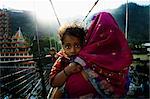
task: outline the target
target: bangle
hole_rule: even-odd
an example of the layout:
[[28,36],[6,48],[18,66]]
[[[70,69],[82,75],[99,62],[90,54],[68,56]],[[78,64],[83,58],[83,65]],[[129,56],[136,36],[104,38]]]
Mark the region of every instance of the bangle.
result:
[[63,72],[65,75],[66,76],[70,76],[68,74],[65,70],[64,68]]

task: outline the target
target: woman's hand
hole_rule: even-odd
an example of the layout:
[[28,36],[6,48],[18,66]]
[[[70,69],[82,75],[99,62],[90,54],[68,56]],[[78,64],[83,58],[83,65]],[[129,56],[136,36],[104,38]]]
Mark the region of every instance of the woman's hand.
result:
[[64,68],[66,69],[64,69],[67,74],[70,75],[74,73],[80,72],[82,69],[83,68],[79,65],[73,62],[71,63],[66,67]]
[[112,87],[110,83],[109,84],[106,80],[102,80],[100,83],[101,87],[101,89],[103,89],[106,95],[107,93],[108,95],[113,93],[114,92],[114,88]]

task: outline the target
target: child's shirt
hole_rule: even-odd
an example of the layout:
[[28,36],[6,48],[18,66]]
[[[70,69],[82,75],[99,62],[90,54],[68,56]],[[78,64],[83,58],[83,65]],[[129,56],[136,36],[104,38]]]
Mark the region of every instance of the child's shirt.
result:
[[[83,97],[85,98],[86,97],[94,98],[95,97],[99,97],[99,95],[92,85],[89,80],[84,78],[81,72],[77,72],[79,73],[75,73],[69,76],[66,81],[65,84],[65,89],[67,92],[68,97],[71,98],[77,98],[81,97],[79,98]],[[69,60],[63,57],[60,57],[60,59],[59,57],[53,66],[51,70],[50,77],[52,83],[53,78],[58,74],[56,73],[58,73],[64,69],[69,63]]]

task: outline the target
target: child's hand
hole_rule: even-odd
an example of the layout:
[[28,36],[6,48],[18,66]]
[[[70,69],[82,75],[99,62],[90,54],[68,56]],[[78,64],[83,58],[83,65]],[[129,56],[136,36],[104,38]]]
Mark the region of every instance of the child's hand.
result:
[[82,70],[81,66],[73,62],[68,65],[70,66],[65,67],[65,70],[68,75],[79,72]]

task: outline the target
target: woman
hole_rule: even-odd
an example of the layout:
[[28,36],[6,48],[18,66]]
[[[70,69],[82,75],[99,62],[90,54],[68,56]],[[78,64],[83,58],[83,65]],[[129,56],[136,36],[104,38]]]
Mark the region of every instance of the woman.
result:
[[78,56],[80,56],[75,59],[75,62],[77,62],[86,68],[89,68],[94,71],[100,76],[98,77],[97,77],[101,82],[104,81],[105,81],[111,85],[105,87],[111,87],[109,86],[113,87],[111,88],[104,93],[106,93],[113,90],[113,95],[117,97],[120,97],[125,95],[127,91],[126,88],[128,73],[128,68],[132,61],[132,56],[130,48],[129,48],[127,40],[126,40],[124,35],[120,29],[117,23],[111,14],[106,12],[101,12],[100,14],[99,12],[93,21],[89,29],[86,37],[85,40],[86,41],[83,48],[80,52]]
[[[92,94],[91,96],[90,91],[86,96],[85,92],[84,95],[82,96],[95,97],[102,97],[106,98],[111,97],[121,97],[125,95],[127,91],[125,87],[127,82],[128,67],[131,63],[132,61],[132,57],[131,52],[128,46],[127,40],[125,38],[123,33],[122,33],[113,17],[112,18],[111,14],[104,12],[100,12],[95,18],[90,27],[86,36],[84,45],[83,46],[77,54],[75,59],[73,59],[76,64],[79,64],[83,67],[77,72],[81,72],[82,76],[83,77],[85,82],[90,86],[85,88],[92,88]],[[81,85],[79,88],[80,82],[75,82],[78,80],[72,80],[74,79],[69,80],[70,76],[69,76],[64,80],[65,84],[65,88],[70,95],[77,95],[77,93],[84,92],[90,89],[85,89],[81,91],[77,89],[84,87],[85,84]],[[77,68],[80,65],[76,65]],[[74,73],[71,77],[74,77]],[[68,74],[68,71],[66,71],[63,73],[67,72]],[[74,65],[71,66],[75,66],[75,63]],[[72,84],[75,83],[74,85]]]

